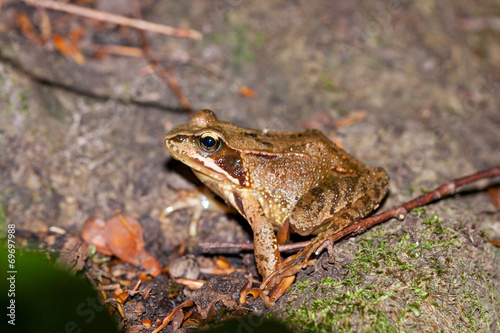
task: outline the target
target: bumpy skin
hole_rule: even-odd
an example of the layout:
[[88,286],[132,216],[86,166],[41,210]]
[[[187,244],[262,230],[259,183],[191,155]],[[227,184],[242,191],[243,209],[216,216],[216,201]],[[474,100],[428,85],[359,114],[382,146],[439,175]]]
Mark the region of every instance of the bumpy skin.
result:
[[[286,241],[290,230],[302,235],[319,234],[311,245],[294,256],[305,261],[328,237],[370,213],[386,195],[389,179],[384,169],[367,167],[330,141],[320,131],[284,132],[268,132],[240,127],[227,122],[219,121],[211,111],[202,109],[188,123],[174,128],[164,139],[165,146],[173,157],[191,167],[199,179],[241,213],[251,225],[254,235],[255,256],[259,272],[265,279],[280,267],[281,259],[278,250],[278,237],[281,243]],[[213,151],[204,146],[201,139],[208,136],[215,139],[216,145]]]

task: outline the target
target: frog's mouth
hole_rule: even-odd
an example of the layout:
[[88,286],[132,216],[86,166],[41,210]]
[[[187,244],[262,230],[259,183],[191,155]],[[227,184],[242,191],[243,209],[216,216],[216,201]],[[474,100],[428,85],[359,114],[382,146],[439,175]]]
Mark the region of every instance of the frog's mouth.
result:
[[183,161],[183,163],[189,165],[200,180],[209,180],[226,183],[229,182],[233,183],[238,186],[242,184],[240,184],[240,180],[232,176],[227,172],[221,168],[211,160],[205,160],[210,165],[208,165],[202,160],[195,158],[190,162],[194,162],[193,164],[187,163]]

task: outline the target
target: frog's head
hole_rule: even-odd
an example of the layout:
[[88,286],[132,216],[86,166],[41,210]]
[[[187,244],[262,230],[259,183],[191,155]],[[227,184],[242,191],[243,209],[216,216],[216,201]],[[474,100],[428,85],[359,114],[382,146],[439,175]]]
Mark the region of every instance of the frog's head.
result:
[[201,110],[196,113],[188,123],[173,128],[164,138],[164,145],[173,157],[192,168],[201,180],[210,180],[240,186],[247,186],[246,173],[240,150],[230,145],[227,140],[235,141],[229,137],[234,130],[236,126],[229,123],[219,121],[211,110]]

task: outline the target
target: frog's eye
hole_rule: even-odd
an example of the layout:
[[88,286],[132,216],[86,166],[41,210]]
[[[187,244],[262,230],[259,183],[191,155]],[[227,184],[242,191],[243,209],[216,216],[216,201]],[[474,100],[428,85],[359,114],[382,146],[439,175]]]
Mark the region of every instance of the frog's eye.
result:
[[206,152],[213,153],[219,150],[221,146],[221,141],[218,137],[213,134],[209,133],[204,133],[198,137],[198,144],[199,148]]

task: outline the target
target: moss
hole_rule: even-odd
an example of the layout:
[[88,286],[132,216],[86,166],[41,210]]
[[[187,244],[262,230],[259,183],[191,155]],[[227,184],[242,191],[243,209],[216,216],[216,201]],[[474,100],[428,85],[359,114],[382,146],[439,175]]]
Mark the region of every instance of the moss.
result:
[[[498,291],[489,279],[487,270],[476,261],[465,262],[454,255],[465,250],[466,236],[450,227],[443,227],[443,223],[436,214],[417,222],[412,225],[399,225],[399,231],[389,232],[391,226],[387,224],[364,235],[356,242],[357,252],[350,262],[341,266],[346,273],[339,277],[329,277],[310,282],[306,280],[297,283],[290,292],[298,295],[299,302],[289,302],[286,308],[288,318],[282,320],[300,331],[313,332],[373,332],[426,331],[435,329],[441,325],[448,325],[445,331],[488,331],[493,320],[499,327],[499,302]],[[410,220],[414,221],[426,213],[422,209],[409,215]],[[485,288],[484,292],[477,292],[478,284]],[[485,299],[489,298],[489,302],[485,306]]]
[[233,27],[229,30],[211,35],[209,39],[210,42],[219,45],[224,44],[229,47],[235,61],[235,69],[240,69],[242,64],[249,64],[255,62],[256,52],[264,45],[265,39],[263,34],[253,27],[247,24],[243,24]]

